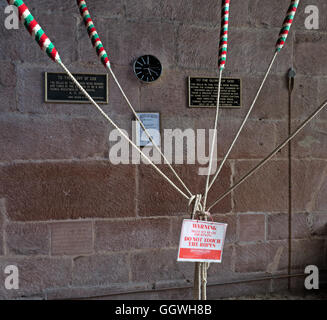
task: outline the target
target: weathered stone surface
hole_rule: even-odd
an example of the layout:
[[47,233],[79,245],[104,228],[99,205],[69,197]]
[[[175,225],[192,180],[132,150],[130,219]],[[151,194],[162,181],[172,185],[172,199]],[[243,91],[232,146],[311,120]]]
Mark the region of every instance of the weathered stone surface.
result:
[[[263,30],[255,29],[255,31],[247,32],[247,41],[249,45],[249,49],[247,53],[247,57],[250,57],[249,68],[251,69],[247,70],[251,72],[265,73],[274,54],[275,50],[275,44],[278,38],[278,33],[274,30]],[[277,60],[271,70],[271,73],[285,73],[290,68],[293,47],[292,36],[292,29],[288,39],[282,51],[278,55]],[[244,56],[242,56],[243,60],[244,62]]]
[[208,286],[207,291],[207,296],[208,300],[212,300],[220,298],[232,298],[246,296],[253,296],[259,294],[265,294],[269,292],[270,286],[270,281],[255,281],[255,282],[231,284],[212,286]]
[[[0,46],[2,49],[0,53],[0,60],[5,61],[11,61],[9,62],[18,61],[23,59],[24,53],[22,47],[26,41],[31,43],[30,35],[26,32],[21,32],[24,30],[17,30],[15,29],[7,30],[4,23],[0,23]],[[9,15],[2,14],[3,20]]]
[[[44,84],[45,82],[45,72],[63,72],[54,64],[48,66],[42,65],[32,65],[25,63],[17,66],[17,108],[21,113],[55,115],[74,117],[86,117],[90,118],[94,121],[104,119],[102,115],[96,109],[91,103],[85,103],[81,104],[77,103],[65,103],[65,104],[45,102]],[[69,67],[69,70],[73,73],[96,73],[105,74],[106,72],[100,63],[94,66],[86,65],[81,63],[77,63]],[[100,104],[100,107],[115,120],[116,113],[112,113],[113,109],[116,105],[115,98],[116,100],[121,96],[117,96],[114,90],[114,82],[109,78],[109,104]],[[123,85],[126,81],[124,72],[119,70],[124,70],[124,67],[118,69],[118,74]],[[126,111],[128,109],[122,108]]]
[[[301,70],[301,73],[306,75],[315,76],[319,75],[320,76],[326,74],[327,70],[326,64],[324,63],[325,59],[324,53],[326,49],[327,45],[326,39],[326,35],[322,33],[312,32],[297,32],[295,36],[294,49],[294,65],[297,70]],[[315,52],[315,54],[310,56],[310,60],[308,57],[307,52]]]
[[[53,9],[49,8],[48,13],[43,13],[37,16],[37,20],[38,22],[55,46],[64,62],[66,65],[77,60],[77,48],[76,35],[75,37],[77,27],[75,19],[72,16],[72,12],[69,10],[63,10],[58,14],[56,15],[56,19],[53,19]],[[46,54],[42,51],[34,40],[27,38],[21,43],[23,50],[23,61],[37,64],[42,63],[49,65],[53,63]],[[23,28],[22,24],[20,27],[21,28],[20,32],[25,34],[29,37],[31,36]],[[78,10],[76,5],[76,15],[79,15]],[[38,8],[41,5],[37,4]],[[69,30],[69,33],[66,31]]]
[[[281,160],[271,161],[268,163],[237,188],[234,190],[235,212],[247,212],[256,211],[254,212],[270,211],[279,212],[287,210],[288,206],[288,165],[287,161]],[[235,166],[236,169],[234,181],[235,183],[258,163],[255,161],[238,161]]]
[[[71,260],[69,259],[42,258],[38,257],[20,258],[12,258],[4,257],[0,259],[0,270],[4,270],[6,266],[11,265],[17,266],[19,273],[19,290],[6,291],[5,299],[24,297],[36,294],[41,294],[44,289],[65,287],[71,285]],[[3,284],[5,275],[2,271],[0,274],[0,283]]]
[[178,249],[164,249],[160,250],[150,250],[143,252],[133,253],[131,257],[131,267],[132,281],[137,282],[154,282],[166,280],[171,280],[184,279],[187,281],[192,281],[194,269],[194,265],[190,263],[185,263],[177,262]]
[[[181,25],[178,30],[177,42],[178,44],[177,50],[178,60],[177,59],[178,66],[189,68],[217,68],[217,38],[218,32],[217,28],[203,29],[202,28],[185,25]],[[205,50],[201,49],[205,48]]]
[[327,232],[327,215],[324,213],[320,214],[316,213],[296,213],[292,215],[292,239],[300,239],[309,238],[313,236],[325,236]]
[[[139,215],[144,216],[150,216],[173,215],[187,213],[187,199],[183,199],[183,196],[176,192],[170,184],[162,179],[155,170],[148,166],[142,165],[139,168]],[[194,194],[202,192],[205,188],[206,176],[199,176],[198,166],[192,165],[174,165],[174,168],[184,182],[191,190]],[[227,163],[221,174],[220,183],[214,184],[208,196],[208,204],[211,204],[215,198],[230,186],[230,180],[231,170]],[[212,214],[217,213],[225,213],[231,211],[231,199],[229,195],[211,212]],[[160,168],[174,181],[178,180],[168,171],[170,169],[161,165]]]
[[171,240],[171,231],[170,233],[171,224],[170,219],[135,219],[137,220],[119,221],[101,221],[95,222],[95,251],[131,251],[135,249],[139,249],[160,248],[169,247]]
[[179,0],[158,1],[150,0],[145,1],[144,5],[141,7],[139,2],[135,0],[131,0],[126,7],[127,17],[131,19],[139,19],[159,21],[181,21],[188,22],[188,24],[200,24],[198,25],[217,24],[220,20],[220,16],[216,14],[220,9],[219,4],[215,1],[211,0],[207,1],[205,8],[200,0],[192,0],[187,2]]
[[[327,124],[325,121],[313,120],[299,133],[292,143],[292,152],[294,157],[299,158],[327,158],[327,151],[326,153],[327,145],[327,140],[326,136],[327,130]],[[302,122],[298,121],[294,121],[293,126],[295,128],[299,127]]]
[[323,268],[326,264],[325,249],[325,240],[321,239],[310,239],[306,240],[292,240],[292,269],[300,269],[304,270],[305,267],[309,265],[314,265],[319,268]]
[[0,198],[0,256],[4,254],[4,232],[5,214],[5,209],[6,211],[5,204],[5,200],[4,198]]
[[325,212],[327,207],[326,196],[326,190],[327,186],[326,173],[327,168],[325,161],[314,160],[310,161],[302,160],[297,161],[293,160],[293,175],[292,179],[293,189],[293,199],[292,204],[293,212],[307,212],[320,211]]
[[51,229],[51,255],[76,255],[89,254],[93,252],[93,232],[92,221],[86,222],[76,222],[58,223],[54,223],[50,225]]
[[[319,87],[322,89],[322,82],[317,78],[310,76],[303,76],[299,75],[296,75],[294,85],[294,90],[292,94],[292,120],[301,119],[301,122],[311,115],[314,110],[318,108],[321,98],[325,96],[322,92],[320,97]],[[319,118],[323,115],[324,111],[322,111],[319,116]],[[296,127],[294,122],[293,129],[297,128]],[[298,72],[300,72],[301,68]]]
[[1,99],[0,106],[0,113],[9,111],[13,111],[17,109],[16,100],[16,92],[15,88],[16,84],[16,72],[15,67],[13,63],[3,62],[0,61],[1,74],[0,75],[0,95]]
[[8,115],[0,119],[0,159],[4,161],[21,160],[60,159],[99,157],[103,158],[108,156],[108,138],[109,126],[103,120],[95,121],[91,119],[62,119],[47,117]]
[[[249,17],[252,26],[268,28],[269,27],[282,27],[285,16],[289,6],[289,3],[282,0],[273,1],[265,0],[256,0],[254,1],[249,1],[249,7],[250,17]],[[277,38],[278,34],[277,32],[276,36]]]
[[[319,12],[319,29],[317,30],[312,29],[307,31],[315,33],[316,32],[323,32],[327,30],[327,20],[325,15],[321,14],[322,12],[326,12],[327,8],[327,3],[323,0],[317,0],[313,2],[310,0],[302,0],[298,8],[294,22],[292,28],[296,29],[300,31],[306,30],[305,22],[307,18],[312,24],[312,11],[308,12],[306,12],[306,8],[309,6],[316,6]],[[311,19],[310,17],[311,14]]]
[[228,225],[227,228],[225,242],[225,244],[233,243],[233,242],[237,241],[237,219],[236,215],[232,214],[228,214],[224,215],[218,214],[219,215],[214,215],[212,216],[214,221],[217,222],[221,223],[225,223]]
[[49,228],[47,224],[31,224],[11,223],[6,226],[6,243],[7,251],[9,255],[48,255],[50,251],[50,233]]
[[270,240],[281,240],[288,239],[288,214],[284,213],[276,213],[274,214],[269,214],[267,219],[268,227],[267,231],[268,229],[267,239]]
[[7,200],[7,210],[9,218],[16,221],[39,221],[86,218],[91,217],[118,217],[135,216],[134,205],[135,187],[134,166],[114,166],[102,161],[90,161],[92,162],[44,163],[34,163],[9,165],[0,167],[2,180],[0,187],[0,192]]
[[[171,66],[175,65],[176,44],[175,37],[175,29],[174,25],[166,23],[140,22],[117,21],[116,19],[109,18],[104,20],[98,20],[97,27],[100,36],[114,66],[117,64],[130,67],[136,58],[146,53],[150,53],[158,58],[164,66]],[[85,27],[81,25],[79,29],[80,52],[82,52],[83,56],[80,55],[80,61],[87,62],[98,63],[96,54],[90,43],[86,32]]]
[[283,270],[287,267],[287,259],[288,255],[287,250],[287,241],[271,241],[273,242],[265,243],[238,245],[236,247],[236,254],[235,271],[243,273],[257,272],[264,271],[273,274],[278,271]]
[[128,258],[126,254],[112,254],[108,255],[96,255],[83,257],[79,257],[74,259],[73,268],[73,286],[85,286],[96,285],[101,286],[118,283],[125,283],[129,281],[129,270],[130,270]]
[[208,281],[209,283],[214,280],[216,281],[219,280],[227,281],[233,274],[234,276],[234,249],[233,245],[225,245],[223,250],[222,261],[221,263],[214,263],[210,264],[210,266],[208,270]]
[[242,242],[257,241],[264,241],[266,237],[266,218],[264,214],[243,214],[238,216],[238,221],[239,225],[238,227],[239,231],[238,240]]
[[[101,23],[97,23],[98,18],[105,18],[112,17],[119,18],[123,16],[124,14],[124,1],[122,0],[108,0],[104,2],[100,0],[94,0],[96,1],[91,1],[87,3],[88,8],[96,26],[97,26]],[[79,13],[77,7],[74,3],[73,5],[75,10],[75,13]],[[128,4],[129,8],[130,4]],[[86,34],[86,29],[85,32]]]

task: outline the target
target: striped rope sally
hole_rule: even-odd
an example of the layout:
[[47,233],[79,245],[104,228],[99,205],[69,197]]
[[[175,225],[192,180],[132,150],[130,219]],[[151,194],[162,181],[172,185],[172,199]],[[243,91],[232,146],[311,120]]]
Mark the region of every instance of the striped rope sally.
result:
[[22,21],[24,21],[24,25],[31,35],[37,42],[43,51],[47,53],[47,54],[53,61],[57,62],[61,61],[60,57],[54,45],[50,40],[37,22],[34,18],[25,4],[22,0],[7,0],[8,3],[17,7],[18,8],[19,18]]
[[109,67],[110,66],[110,62],[108,56],[100,38],[97,32],[93,22],[92,20],[85,1],[83,0],[77,0],[77,4],[79,8],[80,13],[82,17],[93,46],[95,49],[101,61],[105,67]]
[[299,3],[300,0],[292,0],[285,19],[283,23],[282,29],[281,29],[278,40],[276,44],[276,51],[280,52],[285,43],[291,27],[296,12],[298,7]]
[[223,70],[225,66],[227,57],[228,34],[229,18],[229,10],[230,0],[223,0],[222,3],[221,25],[220,43],[219,46],[219,57],[218,62],[219,70]]

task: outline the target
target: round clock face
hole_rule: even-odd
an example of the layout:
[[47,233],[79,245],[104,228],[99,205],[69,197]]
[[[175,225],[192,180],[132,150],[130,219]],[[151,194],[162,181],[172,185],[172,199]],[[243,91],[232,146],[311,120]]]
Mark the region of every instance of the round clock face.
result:
[[160,76],[162,72],[162,66],[159,60],[155,57],[151,55],[145,55],[140,57],[134,62],[133,70],[134,69],[135,76],[141,81],[149,83],[154,81],[158,79]]

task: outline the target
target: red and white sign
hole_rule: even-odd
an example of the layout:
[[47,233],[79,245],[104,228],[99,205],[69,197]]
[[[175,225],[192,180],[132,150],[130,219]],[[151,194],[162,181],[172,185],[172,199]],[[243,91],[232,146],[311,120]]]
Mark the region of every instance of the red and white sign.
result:
[[228,224],[204,221],[185,219],[183,222],[181,234],[177,261],[212,262],[221,263],[222,259],[222,255],[227,225]]

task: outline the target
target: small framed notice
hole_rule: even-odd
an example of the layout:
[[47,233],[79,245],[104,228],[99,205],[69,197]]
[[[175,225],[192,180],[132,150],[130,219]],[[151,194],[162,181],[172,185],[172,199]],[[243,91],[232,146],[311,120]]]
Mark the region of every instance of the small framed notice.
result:
[[228,224],[214,222],[185,219],[183,222],[180,239],[178,257],[177,261],[202,262],[206,262],[221,263],[227,225]]
[[[160,132],[160,113],[158,112],[143,112],[141,113],[137,113],[138,116],[141,121],[153,140],[159,147],[161,143]],[[151,146],[149,147],[153,146],[153,145],[148,136],[144,131],[139,122],[137,120],[135,121],[136,127],[136,136],[135,134],[136,140],[136,145],[140,147]]]

